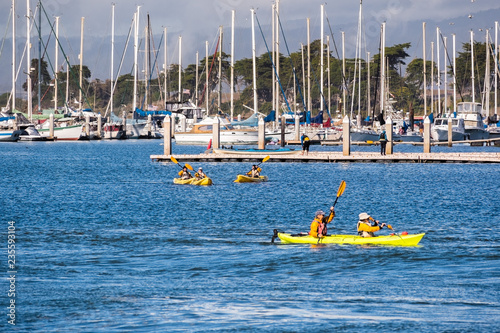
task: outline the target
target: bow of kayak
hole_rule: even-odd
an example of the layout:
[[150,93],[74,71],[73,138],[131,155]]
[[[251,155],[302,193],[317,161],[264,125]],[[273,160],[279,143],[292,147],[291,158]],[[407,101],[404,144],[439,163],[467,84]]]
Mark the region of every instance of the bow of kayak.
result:
[[268,179],[268,177],[266,176],[252,177],[250,177],[246,175],[237,175],[237,179],[233,182],[237,183],[241,183],[258,182],[266,182]]
[[353,235],[329,235],[319,239],[308,235],[293,235],[285,233],[278,233],[278,236],[283,244],[340,244],[363,245],[375,245],[398,246],[417,246],[420,241],[426,233],[415,234],[399,235],[396,234],[372,237],[364,237]]

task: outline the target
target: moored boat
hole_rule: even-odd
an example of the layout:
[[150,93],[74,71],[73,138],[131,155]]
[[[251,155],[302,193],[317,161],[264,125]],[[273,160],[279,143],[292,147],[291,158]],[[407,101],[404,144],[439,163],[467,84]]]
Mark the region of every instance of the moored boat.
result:
[[264,182],[268,181],[268,177],[266,176],[252,177],[245,175],[237,175],[237,179],[233,182],[238,183],[251,183]]
[[354,235],[328,235],[322,238],[313,237],[307,234],[302,234],[294,235],[286,233],[281,233],[277,232],[277,237],[280,238],[282,244],[335,244],[366,245],[404,246],[417,246],[420,241],[426,233],[414,234],[395,234],[372,237],[365,237]]

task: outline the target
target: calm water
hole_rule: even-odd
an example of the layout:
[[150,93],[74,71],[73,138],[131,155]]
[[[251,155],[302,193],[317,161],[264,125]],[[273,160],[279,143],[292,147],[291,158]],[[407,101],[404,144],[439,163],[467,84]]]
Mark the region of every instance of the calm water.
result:
[[[270,182],[259,184],[232,184],[235,174],[248,170],[251,163],[189,163],[196,167],[202,165],[216,185],[209,187],[172,185],[172,180],[180,168],[176,165],[150,162],[149,155],[162,153],[161,141],[97,142],[0,144],[0,156],[3,168],[1,193],[3,254],[0,267],[2,274],[0,299],[2,311],[0,330],[52,332],[184,331],[205,332],[275,331],[430,332],[481,332],[500,331],[500,196],[498,181],[500,165],[476,164],[303,164],[265,163],[263,173],[269,176]],[[337,216],[329,233],[354,233],[358,213],[365,211],[401,231],[412,233],[427,232],[418,248],[404,248],[340,246],[272,245],[270,239],[274,228],[296,232],[307,230],[316,210],[330,208],[342,179],[348,186],[337,204]],[[6,241],[8,222],[16,221],[16,327],[7,324],[8,291]],[[174,154],[203,152],[205,147],[174,146]],[[453,151],[500,151],[493,147],[475,148],[456,146]],[[313,146],[311,150],[341,150],[339,147],[324,148]],[[352,150],[378,150],[374,147],[357,147]],[[408,146],[406,150],[420,151],[421,147]],[[445,147],[435,147],[434,151],[450,151]]]

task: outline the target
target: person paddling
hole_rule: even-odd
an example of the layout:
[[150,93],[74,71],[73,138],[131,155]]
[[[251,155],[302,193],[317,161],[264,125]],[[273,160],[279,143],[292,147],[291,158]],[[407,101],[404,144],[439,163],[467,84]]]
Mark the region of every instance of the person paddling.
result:
[[363,237],[375,237],[375,236],[374,232],[378,231],[384,228],[386,225],[385,223],[381,223],[377,220],[373,219],[370,215],[364,212],[359,214],[359,220],[357,224],[357,230],[359,235]]
[[251,177],[255,178],[259,178],[260,176],[260,174],[261,168],[256,165],[253,165],[252,168],[247,174],[248,175]]
[[186,166],[184,166],[182,170],[179,173],[180,178],[183,179],[189,179],[194,177],[189,173],[189,172]]
[[320,238],[321,237],[323,237],[327,235],[327,224],[331,222],[335,216],[335,211],[333,205],[330,209],[330,213],[327,218],[326,216],[325,218],[325,212],[321,211],[323,210],[318,210],[315,215],[315,217],[311,224],[310,229],[309,235]]
[[206,177],[207,177],[205,173],[203,171],[202,167],[199,168],[197,173],[195,173],[195,176],[197,180],[200,180]]

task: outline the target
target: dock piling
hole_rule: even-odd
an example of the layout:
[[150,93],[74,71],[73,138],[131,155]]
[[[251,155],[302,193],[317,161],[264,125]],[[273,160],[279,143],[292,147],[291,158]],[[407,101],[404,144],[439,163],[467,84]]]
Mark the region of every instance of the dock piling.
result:
[[172,153],[172,147],[171,126],[171,117],[168,115],[166,115],[163,121],[164,135],[164,155],[170,156]]
[[427,116],[424,121],[424,134],[423,132],[424,140],[424,153],[431,153],[431,142],[430,129],[431,123],[429,117]]
[[215,149],[219,149],[220,147],[220,120],[219,116],[215,116],[213,123],[213,132],[212,147]]
[[392,155],[393,153],[393,122],[391,117],[388,117],[386,120],[386,127],[387,141],[386,154],[388,155]]
[[259,116],[258,125],[258,149],[265,149],[265,123],[262,116]]
[[343,131],[342,135],[343,139],[343,156],[349,156],[350,154],[350,120],[348,116],[346,115],[343,120]]

